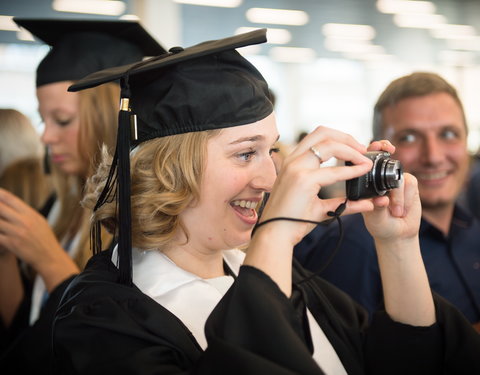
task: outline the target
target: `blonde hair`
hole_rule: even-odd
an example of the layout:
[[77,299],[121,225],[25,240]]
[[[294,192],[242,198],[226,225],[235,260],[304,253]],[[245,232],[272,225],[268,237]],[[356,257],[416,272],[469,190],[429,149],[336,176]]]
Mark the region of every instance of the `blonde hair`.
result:
[[44,205],[52,192],[52,185],[48,176],[44,174],[42,162],[44,161],[39,158],[28,158],[17,160],[6,168],[0,178],[0,186],[16,195],[36,210],[40,210]]
[[[92,254],[90,248],[90,213],[80,205],[84,192],[86,179],[92,175],[101,159],[102,144],[109,150],[113,150],[115,146],[118,110],[118,99],[120,95],[120,87],[116,84],[110,83],[79,92],[79,106],[80,124],[78,140],[78,152],[87,166],[87,176],[81,176],[66,175],[53,165],[52,169],[53,181],[60,205],[59,219],[53,225],[54,232],[59,240],[67,238],[71,240],[79,231],[81,236],[76,250],[74,259],[78,266],[82,269]],[[107,240],[110,236],[105,232],[101,235]]]
[[[178,229],[183,230],[188,239],[188,233],[180,221],[179,216],[184,209],[199,199],[201,178],[204,170],[206,159],[206,148],[208,140],[218,134],[222,130],[212,130],[208,131],[195,132],[153,139],[142,144],[132,153],[131,162],[132,246],[146,249],[155,248],[163,248],[172,240]],[[86,195],[83,204],[91,209],[95,204],[105,184],[110,167],[111,159],[104,160],[95,176],[90,180],[88,185],[92,192]],[[116,210],[116,202],[111,202],[103,205],[94,213],[93,221],[99,221],[111,228],[117,223]]]
[[43,154],[43,149],[39,135],[28,118],[22,113],[13,109],[0,109],[0,175],[12,163],[19,159],[32,158],[41,158]]

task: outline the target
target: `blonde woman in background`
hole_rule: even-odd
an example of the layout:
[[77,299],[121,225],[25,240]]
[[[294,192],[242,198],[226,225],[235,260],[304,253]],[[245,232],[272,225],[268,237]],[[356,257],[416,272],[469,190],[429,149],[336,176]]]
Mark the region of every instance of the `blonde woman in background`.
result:
[[41,143],[39,134],[34,128],[29,118],[22,113],[14,109],[9,109],[1,108],[0,113],[0,187],[9,191],[22,199],[31,206],[38,210],[42,209],[52,191],[50,179],[44,174],[42,165],[44,154],[44,149]]
[[[59,299],[69,282],[84,266],[90,255],[90,236],[89,213],[79,205],[86,181],[95,168],[103,144],[110,150],[114,149],[118,104],[119,86],[115,83],[80,93],[70,93],[66,90],[71,84],[85,75],[99,69],[128,64],[145,56],[159,54],[165,51],[136,21],[40,20],[16,19],[17,23],[28,30],[35,36],[53,47],[37,68],[36,83],[39,112],[45,125],[41,140],[47,147],[56,199],[48,215],[48,221],[24,202],[5,190],[0,189],[0,247],[14,255],[36,272],[36,278],[19,284],[20,270],[16,264],[9,264],[6,272],[0,272],[0,284],[7,285],[15,282],[17,294],[4,294],[0,296],[0,312],[11,310],[13,301],[18,304],[11,322],[4,321],[8,342],[0,355],[0,372],[5,373],[51,373],[51,329],[52,321]],[[104,231],[102,235],[107,245],[112,238]]]

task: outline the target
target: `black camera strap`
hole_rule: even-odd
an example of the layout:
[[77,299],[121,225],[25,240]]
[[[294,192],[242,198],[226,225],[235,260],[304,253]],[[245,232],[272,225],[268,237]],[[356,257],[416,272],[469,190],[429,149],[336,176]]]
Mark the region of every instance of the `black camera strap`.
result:
[[327,215],[332,218],[322,221],[316,221],[304,219],[284,217],[277,217],[265,220],[261,222],[257,222],[252,231],[252,236],[254,235],[257,229],[261,226],[274,221],[278,221],[283,220],[288,221],[309,223],[314,224],[327,226],[333,222],[333,221],[337,220],[339,227],[339,238],[335,247],[330,256],[323,266],[320,269],[310,276],[300,281],[299,283],[302,283],[308,280],[317,275],[320,275],[329,265],[334,258],[340,247],[343,240],[344,232],[342,223],[340,217],[346,208],[348,198],[346,198],[344,202],[339,205],[334,211],[328,211]]

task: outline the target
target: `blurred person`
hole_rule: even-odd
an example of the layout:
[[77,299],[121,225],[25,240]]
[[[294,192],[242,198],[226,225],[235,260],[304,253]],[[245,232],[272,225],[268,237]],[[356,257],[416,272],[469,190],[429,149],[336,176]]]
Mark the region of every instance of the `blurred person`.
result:
[[[9,344],[0,355],[0,368],[2,373],[51,373],[51,325],[59,299],[71,279],[80,272],[91,255],[89,213],[79,203],[83,196],[85,183],[100,159],[102,144],[110,150],[114,148],[118,107],[119,85],[114,83],[80,93],[71,93],[67,91],[68,86],[85,75],[100,69],[127,64],[147,56],[164,52],[163,48],[136,21],[98,21],[47,19],[15,19],[18,25],[25,28],[52,48],[36,68],[36,91],[40,114],[45,126],[41,139],[48,149],[56,200],[48,214],[48,221],[23,201],[4,189],[0,189],[0,247],[35,271],[34,279],[23,278],[21,285],[14,288],[21,296],[7,292],[0,296],[0,311],[12,311],[12,300],[17,303],[21,301],[10,324],[4,322]],[[1,257],[0,285],[9,285],[22,279],[21,271],[16,262],[7,262],[5,257]],[[111,242],[111,235],[104,230],[100,234],[105,237],[105,243]]]
[[[467,150],[467,125],[462,103],[454,87],[436,74],[424,72],[416,72],[393,81],[380,96],[374,108],[373,131],[374,139],[384,138],[390,140],[397,148],[392,158],[400,161],[405,171],[417,177],[422,208],[422,218],[420,230],[420,243],[424,262],[432,289],[452,303],[479,329],[480,313],[480,225],[479,221],[463,210],[456,202],[465,184],[469,171],[469,154]],[[374,241],[369,234],[360,216],[354,215],[344,219],[344,238],[339,251],[321,274],[325,278],[348,293],[371,312],[378,308],[383,302],[380,275]],[[325,254],[324,249],[334,249],[339,239],[339,226],[333,225],[318,241],[303,263],[308,269],[318,270],[324,267],[330,254]]]
[[29,118],[19,111],[7,108],[0,108],[0,130],[1,134],[0,141],[1,145],[0,150],[0,177],[7,167],[17,160],[27,158],[40,158],[43,154],[43,148],[39,138],[39,135],[33,126]]
[[[38,133],[34,128],[27,116],[17,110],[2,108],[0,112],[0,188],[5,189],[16,195],[33,208],[40,211],[47,201],[52,191],[50,180],[43,172],[42,164],[43,156],[43,147]],[[1,310],[1,320],[5,325],[9,326],[21,302],[21,284],[18,278],[16,282],[0,283],[0,295],[7,300],[11,299],[6,308]],[[17,259],[13,253],[0,248],[1,265],[16,265]],[[1,348],[7,345],[8,339],[3,325],[0,325]],[[6,273],[5,269],[0,268],[0,273]]]
[[45,174],[43,166],[43,158],[30,157],[17,160],[11,164],[5,169],[0,177],[0,188],[5,189],[21,199],[30,206],[41,213],[48,212],[54,201],[53,187],[49,176]]
[[461,194],[459,199],[459,203],[463,208],[469,212],[478,219],[480,220],[480,151],[478,151],[471,157],[471,164],[470,171],[465,188]]
[[6,189],[22,199],[28,204],[37,210],[41,210],[46,203],[52,192],[51,181],[44,173],[42,164],[44,156],[44,148],[40,140],[40,136],[33,126],[29,118],[19,111],[12,109],[1,108],[0,111],[0,187]]
[[[420,255],[418,232],[421,210],[415,178],[407,173],[401,186],[388,197],[346,202],[346,213],[363,212],[368,227],[378,244],[387,310],[379,313],[369,326],[364,310],[344,293],[299,266],[292,258],[293,245],[314,227],[311,223],[324,220],[344,202],[344,198],[318,199],[318,187],[362,175],[370,169],[373,163],[362,154],[368,149],[344,133],[321,126],[311,133],[287,156],[278,177],[271,154],[279,135],[266,83],[260,72],[234,49],[266,40],[266,29],[219,40],[201,43],[124,69],[107,69],[84,78],[70,88],[75,91],[103,84],[122,77],[123,84],[117,146],[113,160],[106,159],[94,177],[84,204],[94,208],[94,222],[116,223],[117,246],[104,252],[97,242],[97,253],[69,286],[57,312],[54,325],[55,371],[62,374],[347,374],[432,374],[465,370],[479,371],[480,338],[460,313],[444,300],[432,295]],[[319,168],[322,162],[334,157],[351,161],[354,165]],[[395,151],[388,141],[371,143],[370,150]],[[255,209],[267,191],[271,193],[260,219]],[[134,115],[137,121],[137,136],[131,136],[129,124]],[[249,243],[246,254],[237,248]]]

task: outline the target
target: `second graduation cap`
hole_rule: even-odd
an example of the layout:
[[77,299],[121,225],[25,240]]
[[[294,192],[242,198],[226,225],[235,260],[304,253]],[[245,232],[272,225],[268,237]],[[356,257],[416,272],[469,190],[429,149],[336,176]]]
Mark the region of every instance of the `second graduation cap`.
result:
[[266,81],[256,68],[234,49],[245,46],[266,42],[266,29],[260,29],[255,31],[224,39],[205,42],[185,49],[178,47],[172,48],[169,53],[141,62],[113,68],[94,73],[80,80],[69,88],[70,91],[77,91],[120,79],[122,97],[116,151],[108,181],[94,209],[97,209],[115,195],[118,203],[118,255],[120,282],[131,285],[131,242],[130,165],[129,152],[132,144],[138,144],[153,138],[193,132],[225,128],[253,123],[263,119],[272,113],[273,109]]
[[22,18],[14,18],[15,23],[26,29],[37,38],[49,45],[51,49],[40,63],[37,69],[37,87],[47,84],[62,81],[75,81],[91,73],[116,66],[120,66],[140,60],[145,56],[155,56],[166,52],[162,46],[136,21],[116,20],[46,19]]

